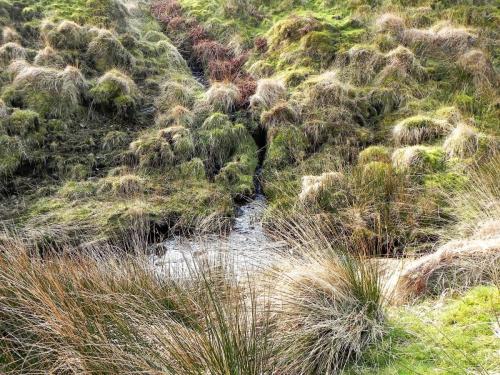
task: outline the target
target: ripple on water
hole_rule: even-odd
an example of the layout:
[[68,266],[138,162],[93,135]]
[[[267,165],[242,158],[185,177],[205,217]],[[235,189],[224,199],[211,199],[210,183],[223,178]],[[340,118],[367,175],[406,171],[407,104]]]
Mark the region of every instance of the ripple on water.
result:
[[284,250],[284,243],[272,240],[265,232],[262,223],[262,218],[267,204],[264,195],[257,195],[255,199],[239,208],[232,229],[227,236],[207,235],[202,237],[190,238],[175,236],[167,240],[160,245],[164,253],[160,256],[153,256],[152,260],[157,270],[161,273],[169,272],[181,274],[193,267],[197,259],[205,259],[214,260],[221,259],[229,261],[237,273],[246,271],[268,265],[273,261],[279,250]]

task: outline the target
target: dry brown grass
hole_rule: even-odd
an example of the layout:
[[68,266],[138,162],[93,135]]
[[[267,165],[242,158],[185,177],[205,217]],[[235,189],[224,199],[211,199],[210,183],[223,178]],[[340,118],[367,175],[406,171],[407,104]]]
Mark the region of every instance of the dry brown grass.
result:
[[6,373],[136,373],[194,374],[205,373],[255,375],[266,373],[300,374],[313,372],[317,369],[323,373],[334,373],[358,358],[364,349],[383,334],[384,328],[377,274],[354,258],[339,252],[319,241],[316,234],[305,231],[297,242],[303,245],[303,258],[283,259],[277,268],[267,270],[258,284],[251,274],[234,274],[232,265],[223,257],[215,259],[191,259],[189,268],[180,273],[171,268],[155,270],[142,252],[145,244],[137,237],[132,255],[106,245],[88,246],[78,249],[62,246],[57,253],[47,253],[43,259],[22,241],[6,236],[0,238],[0,315],[2,321],[0,352]]
[[452,241],[442,246],[435,252],[408,264],[402,271],[395,293],[396,300],[408,300],[426,294],[441,294],[447,291],[464,291],[474,286],[492,283],[498,283],[500,275],[500,221],[489,221],[479,225],[476,233],[470,238]]
[[269,109],[276,104],[279,100],[285,100],[287,95],[286,88],[283,82],[279,80],[273,79],[262,79],[257,82],[257,86],[255,94],[251,96],[250,100],[250,104],[252,108],[257,109]]
[[6,26],[2,28],[2,32],[1,43],[5,44],[10,42],[19,43],[23,40],[22,39],[18,32],[14,29],[10,27]]
[[26,49],[20,45],[14,42],[10,42],[0,46],[0,66],[4,67],[9,65],[12,61],[20,59],[25,59],[27,55]]
[[269,315],[264,294],[259,301],[250,286],[243,281],[240,286],[229,270],[206,263],[197,263],[188,278],[165,274],[161,277],[151,268],[147,259],[138,255],[127,255],[109,247],[80,249],[77,255],[68,247],[63,254],[44,259],[32,254],[21,242],[3,237],[0,242],[0,313],[2,324],[0,351],[4,370],[8,373],[143,373],[192,374],[209,371],[221,373],[259,374],[272,368],[268,336],[269,332]]
[[215,111],[219,111],[224,113],[228,113],[232,112],[235,108],[238,101],[240,100],[241,94],[237,86],[231,83],[227,82],[217,82],[213,84],[205,94],[206,99],[208,103],[212,106]]
[[482,91],[488,92],[494,90],[498,87],[499,79],[498,75],[490,59],[485,52],[478,49],[473,49],[459,57],[458,65],[473,76],[473,81],[476,88]]

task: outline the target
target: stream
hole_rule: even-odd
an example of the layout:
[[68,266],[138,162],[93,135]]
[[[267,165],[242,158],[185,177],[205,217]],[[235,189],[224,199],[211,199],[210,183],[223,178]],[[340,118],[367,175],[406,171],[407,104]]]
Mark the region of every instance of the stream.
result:
[[158,273],[177,274],[185,274],[201,260],[215,261],[222,260],[233,267],[234,274],[242,274],[250,270],[261,268],[272,263],[276,255],[285,248],[285,243],[275,241],[266,234],[262,224],[262,217],[266,207],[266,199],[262,194],[258,194],[252,201],[239,207],[232,229],[228,234],[223,236],[214,234],[189,238],[181,236],[175,236],[158,245],[161,251],[161,255],[152,255],[152,261]]

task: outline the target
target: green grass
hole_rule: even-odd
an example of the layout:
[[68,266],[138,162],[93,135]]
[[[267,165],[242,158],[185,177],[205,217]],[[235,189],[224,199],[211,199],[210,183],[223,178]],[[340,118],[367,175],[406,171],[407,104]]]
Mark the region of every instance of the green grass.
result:
[[363,360],[362,364],[350,370],[352,374],[413,374],[464,374],[468,373],[491,374],[497,370],[500,364],[497,354],[500,347],[497,334],[500,310],[500,292],[496,286],[479,286],[460,296],[442,298],[438,300],[428,300],[414,305],[401,308],[392,308],[389,313],[389,318],[393,327],[391,333],[382,344],[373,347]]

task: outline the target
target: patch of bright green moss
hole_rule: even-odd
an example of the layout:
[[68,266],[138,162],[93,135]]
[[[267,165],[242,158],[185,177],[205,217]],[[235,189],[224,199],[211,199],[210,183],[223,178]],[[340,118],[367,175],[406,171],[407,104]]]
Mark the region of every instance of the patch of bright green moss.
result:
[[440,300],[425,301],[417,305],[400,308],[391,308],[390,315],[391,329],[389,335],[382,343],[378,343],[369,351],[360,364],[350,370],[350,374],[425,374],[442,374],[491,373],[500,367],[500,361],[498,354],[500,343],[495,333],[500,312],[500,292],[496,286],[480,286],[471,290],[464,295]]

